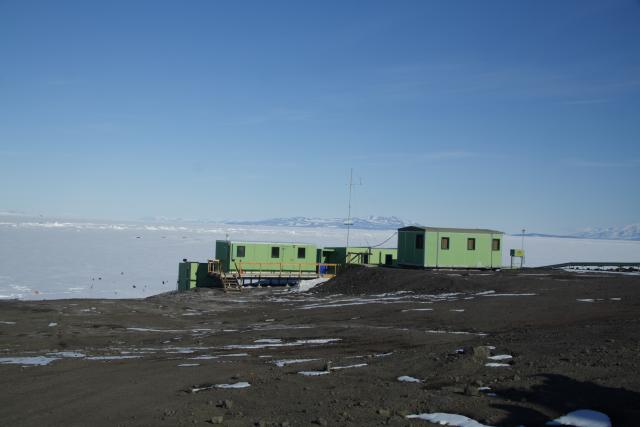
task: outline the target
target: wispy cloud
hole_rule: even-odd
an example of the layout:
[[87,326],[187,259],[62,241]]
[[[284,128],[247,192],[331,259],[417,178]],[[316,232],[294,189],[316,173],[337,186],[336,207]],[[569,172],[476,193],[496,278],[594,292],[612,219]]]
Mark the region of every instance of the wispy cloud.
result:
[[385,162],[403,160],[401,161],[424,162],[442,162],[466,159],[472,159],[487,156],[495,158],[495,154],[488,154],[465,150],[455,150],[426,151],[420,152],[400,152],[378,153],[363,154],[354,157],[354,160],[374,162]]
[[601,104],[610,102],[610,99],[602,98],[598,98],[600,99],[581,99],[563,102],[564,105],[584,105]]
[[618,161],[598,160],[576,159],[569,159],[567,163],[571,166],[575,167],[586,168],[621,168],[636,167],[640,166],[640,162],[636,160],[626,161]]
[[305,110],[289,108],[279,108],[273,108],[266,111],[253,114],[249,114],[226,121],[225,124],[234,126],[257,125],[274,122],[297,122],[309,120],[314,115],[310,112]]

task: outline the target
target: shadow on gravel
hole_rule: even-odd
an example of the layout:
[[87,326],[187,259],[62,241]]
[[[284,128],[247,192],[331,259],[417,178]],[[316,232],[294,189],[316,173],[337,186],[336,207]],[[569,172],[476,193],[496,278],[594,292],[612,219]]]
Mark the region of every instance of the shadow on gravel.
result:
[[[512,400],[530,403],[539,407],[544,407],[547,414],[561,416],[569,412],[581,409],[589,409],[605,413],[610,417],[612,425],[617,427],[624,426],[635,427],[640,425],[640,393],[620,388],[614,388],[598,385],[591,382],[581,382],[563,375],[551,374],[541,374],[542,383],[526,389],[503,389],[497,390],[499,395]],[[503,404],[491,405],[509,412],[510,416],[499,423],[503,425],[543,425],[550,420],[549,416],[532,408]]]

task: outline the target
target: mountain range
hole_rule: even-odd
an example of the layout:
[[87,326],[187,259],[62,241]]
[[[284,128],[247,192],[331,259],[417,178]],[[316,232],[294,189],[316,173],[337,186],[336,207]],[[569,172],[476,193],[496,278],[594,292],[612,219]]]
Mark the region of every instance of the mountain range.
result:
[[[318,228],[322,227],[339,228],[346,228],[347,218],[328,218],[306,217],[288,217],[286,218],[276,218],[252,221],[240,221],[234,220],[224,221],[225,224],[240,225],[280,226],[295,227],[311,227]],[[357,229],[382,230],[391,230],[410,225],[415,224],[411,222],[407,222],[395,216],[369,216],[365,218],[355,217],[351,219],[351,227]]]
[[[244,221],[232,220],[224,221],[225,224],[242,225],[278,226],[295,227],[311,227],[318,228],[322,227],[339,228],[346,228],[346,218],[293,217],[286,217],[252,221]],[[598,228],[588,228],[575,233],[564,235],[560,235],[537,233],[527,233],[526,236],[554,237],[575,238],[606,239],[625,240],[640,240],[640,223],[618,227]],[[382,230],[391,230],[410,225],[417,225],[417,223],[403,220],[395,216],[371,216],[362,218],[356,217],[351,219],[351,227],[357,229]]]

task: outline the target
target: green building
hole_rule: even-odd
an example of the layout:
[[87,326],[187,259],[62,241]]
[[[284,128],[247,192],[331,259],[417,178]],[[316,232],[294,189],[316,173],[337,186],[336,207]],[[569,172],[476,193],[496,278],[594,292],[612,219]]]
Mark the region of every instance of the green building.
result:
[[411,226],[398,229],[398,265],[425,268],[500,268],[502,264],[502,232],[488,229],[468,229]]
[[321,250],[322,254],[321,262],[336,264],[345,264],[345,260],[347,264],[377,265],[395,265],[397,260],[397,249],[393,248],[350,247],[326,247]]
[[253,242],[216,240],[216,259],[220,261],[220,266],[224,272],[240,271],[245,272],[316,272],[316,266],[317,249],[316,245],[310,244],[270,242]]
[[179,264],[178,285],[178,291],[184,291],[198,287],[210,287],[215,286],[215,280],[208,275],[208,264],[206,263],[190,262],[185,260]]

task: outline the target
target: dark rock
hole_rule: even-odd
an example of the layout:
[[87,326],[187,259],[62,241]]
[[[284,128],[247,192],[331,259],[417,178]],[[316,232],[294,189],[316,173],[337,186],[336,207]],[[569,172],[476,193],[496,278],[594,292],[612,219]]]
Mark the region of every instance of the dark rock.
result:
[[464,391],[464,394],[468,396],[478,396],[481,394],[480,393],[477,387],[472,385],[467,385]]
[[379,415],[380,415],[384,417],[388,417],[392,415],[391,414],[390,410],[382,408],[381,408],[376,411]]

